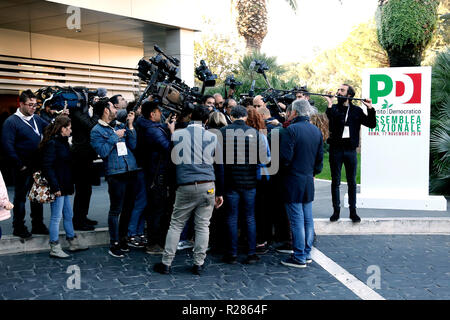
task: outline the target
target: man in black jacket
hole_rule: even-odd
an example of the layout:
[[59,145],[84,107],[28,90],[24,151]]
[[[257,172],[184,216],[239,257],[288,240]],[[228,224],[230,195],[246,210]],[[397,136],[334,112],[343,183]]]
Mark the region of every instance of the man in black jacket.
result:
[[259,145],[266,147],[264,142],[261,142],[258,131],[245,124],[247,117],[247,110],[242,106],[236,106],[231,112],[231,116],[233,123],[221,129],[221,133],[223,137],[223,144],[225,187],[224,200],[230,239],[230,246],[227,253],[224,257],[224,261],[228,263],[237,263],[238,225],[238,219],[240,204],[241,202],[243,211],[247,224],[247,234],[249,250],[245,263],[256,263],[259,259],[256,253],[255,202],[257,178],[257,165],[259,161]]
[[[338,104],[332,104],[331,98],[327,97],[328,107],[326,114],[329,120],[329,127],[330,135],[328,139],[329,148],[329,159],[332,178],[331,192],[334,212],[330,219],[333,222],[339,220],[340,210],[340,195],[339,190],[341,175],[342,164],[344,164],[347,178],[349,200],[350,216],[353,222],[360,222],[360,218],[356,212],[356,180],[357,160],[356,149],[359,145],[361,124],[370,128],[376,128],[376,112],[372,106],[371,99],[367,99],[363,102],[367,107],[367,116],[360,107],[353,105],[349,99],[345,98],[338,98]],[[352,98],[355,94],[353,87],[347,84],[342,84],[336,93],[339,96]]]
[[165,239],[168,228],[166,221],[167,219],[168,194],[170,155],[172,146],[171,139],[171,135],[174,131],[175,126],[174,122],[163,124],[160,122],[162,113],[158,102],[154,101],[147,101],[142,105],[141,110],[142,117],[137,120],[137,150],[136,150],[138,165],[143,168],[147,187],[147,206],[145,210],[147,225],[147,229],[148,243],[146,247],[146,253],[151,254],[162,254]]
[[90,133],[92,129],[98,122],[99,118],[95,115],[90,116],[89,111],[89,106],[87,105],[83,108],[73,108],[70,112],[70,117],[72,121],[72,152],[74,176],[75,188],[75,192],[73,208],[73,225],[75,230],[86,231],[94,230],[97,221],[91,220],[87,218],[92,192],[92,185],[94,181],[94,177],[99,175],[95,173],[93,161],[97,158],[97,154],[90,145]]

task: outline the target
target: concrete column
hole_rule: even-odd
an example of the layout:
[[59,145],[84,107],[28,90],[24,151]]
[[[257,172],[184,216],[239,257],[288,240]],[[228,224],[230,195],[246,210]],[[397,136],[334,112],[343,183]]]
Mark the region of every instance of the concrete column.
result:
[[179,72],[178,76],[188,85],[192,87],[194,86],[194,31],[179,29],[167,30],[164,35],[164,38],[160,33],[157,38],[155,35],[144,35],[144,57],[148,59],[156,54],[155,50],[153,48],[154,44],[157,44],[166,54],[174,57],[180,60]]
[[178,29],[176,30],[171,30],[167,32],[166,43],[166,53],[179,59],[180,61],[180,73],[179,75],[182,80],[191,87],[194,86],[194,31],[187,30],[183,29]]

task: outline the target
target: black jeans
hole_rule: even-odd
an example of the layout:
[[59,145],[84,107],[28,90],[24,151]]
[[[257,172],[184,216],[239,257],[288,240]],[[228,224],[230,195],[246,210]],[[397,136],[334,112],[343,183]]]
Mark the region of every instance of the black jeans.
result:
[[[110,199],[110,209],[108,217],[108,223],[111,243],[122,241],[123,242],[127,237],[129,220],[134,206],[135,196],[136,176],[136,172],[127,172],[129,173],[107,176],[106,178],[108,185],[108,191]],[[118,220],[120,215],[120,221]]]
[[147,223],[147,236],[149,245],[153,245],[158,244],[163,247],[165,243],[165,240],[169,225],[168,220],[167,204],[168,202],[168,193],[167,178],[163,175],[158,175],[154,180],[154,184],[152,187],[153,179],[147,179],[147,206],[145,210],[145,214]]
[[91,183],[93,171],[93,163],[92,159],[88,158],[76,158],[76,161],[74,161],[73,169],[75,186],[75,193],[73,205],[73,218],[74,224],[82,223],[87,217],[89,209],[92,192],[92,183]]
[[356,149],[349,149],[340,147],[330,146],[329,154],[329,158],[332,180],[331,188],[333,208],[338,211],[340,207],[340,186],[342,165],[345,166],[346,175],[348,187],[349,209],[356,209],[356,180],[357,160]]
[[273,196],[270,192],[270,181],[266,180],[266,176],[263,176],[262,179],[257,182],[256,192],[255,211],[256,232],[256,236],[257,244],[261,244],[265,242],[269,242],[273,240],[273,212],[270,211],[270,202]]
[[[27,168],[27,169],[23,171],[19,171],[19,169],[14,169],[14,178],[15,178],[13,218],[13,230],[22,230],[25,226],[25,214],[26,216],[25,208],[26,198],[32,186],[34,181],[32,176],[33,174],[33,170]],[[39,226],[43,224],[43,205],[39,203],[30,201],[30,205],[31,211],[32,226]]]

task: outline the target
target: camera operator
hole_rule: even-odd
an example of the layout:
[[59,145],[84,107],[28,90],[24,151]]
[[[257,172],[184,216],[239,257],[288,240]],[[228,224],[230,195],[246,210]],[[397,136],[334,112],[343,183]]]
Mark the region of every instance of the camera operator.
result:
[[55,112],[55,110],[52,110],[50,104],[46,104],[44,109],[42,109],[39,111],[39,115],[41,118],[49,123],[58,115]]
[[166,217],[168,201],[169,167],[171,162],[170,158],[171,146],[171,137],[175,128],[175,122],[170,122],[166,124],[161,124],[161,111],[159,102],[155,101],[146,101],[141,108],[141,112],[142,116],[139,120],[139,133],[137,151],[140,164],[144,170],[147,189],[147,205],[145,212],[147,223],[147,229],[148,243],[146,249],[147,254],[162,254],[166,234],[168,227],[166,221],[168,217]]
[[135,199],[135,194],[136,176],[138,169],[135,157],[132,152],[136,147],[136,132],[134,128],[133,123],[135,117],[134,112],[130,112],[127,117],[127,125],[114,121],[117,111],[111,102],[101,98],[94,106],[94,114],[100,118],[97,125],[91,130],[91,145],[104,161],[106,179],[108,183],[108,191],[110,199],[110,208],[108,218],[108,222],[110,238],[110,245],[109,254],[114,257],[123,258],[125,252],[129,251],[127,243],[127,236],[128,226]]
[[[94,230],[98,222],[87,218],[89,210],[92,191],[92,185],[100,185],[100,176],[95,170],[93,161],[97,159],[97,154],[92,147],[90,143],[90,135],[92,128],[98,123],[99,117],[93,114],[92,106],[100,97],[94,96],[91,103],[83,108],[72,108],[70,112],[70,117],[72,121],[72,147],[71,147],[73,162],[73,168],[75,188],[75,194],[73,204],[73,225],[75,230],[82,231],[87,231]],[[103,91],[101,95],[107,93]]]
[[127,101],[122,95],[118,94],[113,96],[110,99],[110,101],[114,106],[117,110],[117,113],[116,120],[122,123],[125,123],[128,114],[127,109]]

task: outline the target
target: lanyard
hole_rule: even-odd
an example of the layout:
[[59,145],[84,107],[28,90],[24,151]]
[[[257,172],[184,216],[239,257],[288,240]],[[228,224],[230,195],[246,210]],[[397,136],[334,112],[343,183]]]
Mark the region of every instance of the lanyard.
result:
[[344,122],[344,127],[346,125],[349,111],[350,107],[350,105],[349,105],[347,110]]
[[19,116],[20,119],[26,124],[32,128],[35,133],[39,136],[41,136],[41,135],[38,129],[36,122],[34,118],[32,118],[34,125],[34,127],[27,121],[23,118]]

